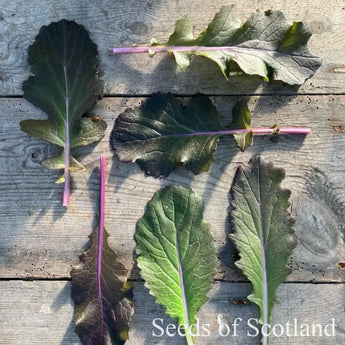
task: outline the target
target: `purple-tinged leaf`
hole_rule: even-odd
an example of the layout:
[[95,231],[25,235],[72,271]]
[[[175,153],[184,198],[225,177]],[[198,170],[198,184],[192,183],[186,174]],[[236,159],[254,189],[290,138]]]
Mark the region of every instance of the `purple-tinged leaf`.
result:
[[83,345],[120,345],[125,343],[128,338],[129,327],[129,323],[133,314],[132,297],[132,288],[127,282],[128,271],[118,260],[118,255],[108,245],[108,234],[104,229],[105,191],[105,158],[103,155],[100,160],[101,185],[100,188],[100,212],[99,227],[95,228],[90,236],[91,240],[91,244],[88,250],[83,253],[80,258],[80,264],[72,269],[71,273],[72,281],[72,298],[75,304],[75,316],[76,332],[79,336]]
[[44,111],[48,116],[48,120],[25,120],[20,123],[21,129],[30,135],[49,141],[62,147],[63,151],[60,156],[48,159],[43,165],[50,168],[64,169],[64,177],[58,181],[65,181],[63,199],[63,206],[69,205],[70,184],[70,171],[80,170],[84,167],[72,157],[70,152],[73,147],[87,145],[103,138],[106,125],[104,121],[94,116],[86,117],[81,116],[103,95],[103,86],[97,71],[98,66],[97,47],[91,40],[84,27],[70,21],[62,20],[42,27],[33,44],[29,47],[28,60],[33,74],[23,84],[24,98]]
[[106,172],[106,160],[105,156],[101,156],[100,159],[100,203],[99,226],[98,244],[97,265],[97,273],[98,293],[98,297],[103,310],[102,293],[102,281],[101,283],[102,275],[102,264],[103,244],[104,224],[105,202],[105,194]]
[[183,106],[179,100],[170,94],[156,94],[144,102],[140,107],[129,108],[117,117],[111,136],[111,145],[119,159],[126,162],[136,162],[148,174],[156,177],[169,175],[175,169],[182,166],[196,174],[207,171],[211,165],[219,138],[224,135],[234,135],[237,146],[243,150],[251,144],[252,135],[272,134],[276,133],[283,134],[310,134],[310,128],[281,127],[277,128],[250,128],[250,112],[245,104],[236,105],[233,112],[234,121],[230,129],[226,129],[222,124],[216,108],[208,97],[200,94],[192,98],[187,105]]

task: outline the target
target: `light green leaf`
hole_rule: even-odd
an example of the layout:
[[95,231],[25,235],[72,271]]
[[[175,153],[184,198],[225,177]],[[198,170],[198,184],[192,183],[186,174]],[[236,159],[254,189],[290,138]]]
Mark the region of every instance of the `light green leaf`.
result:
[[235,129],[250,129],[251,121],[251,113],[246,102],[237,102],[234,107],[232,111],[232,118],[233,116],[232,122],[230,128]]
[[239,149],[243,152],[250,146],[253,144],[253,138],[254,136],[252,131],[248,131],[250,132],[238,134],[234,134],[234,139],[236,144]]
[[[251,119],[251,113],[248,107],[247,103],[241,102],[237,102],[232,112],[233,118],[230,128],[233,129],[250,129]],[[254,132],[250,131],[246,133],[234,134],[234,139],[237,146],[243,153],[246,149],[253,144],[253,133]]]
[[64,129],[57,126],[55,122],[44,120],[34,120],[30,119],[28,120],[24,120],[20,122],[21,130],[25,132],[31,136],[48,141],[57,145],[61,147],[65,146],[64,140],[60,139],[64,136]]
[[[45,159],[47,160],[42,161],[42,165],[47,168],[52,169],[63,169],[64,167],[64,159],[65,155],[63,151],[59,156],[56,156]],[[70,165],[70,169],[71,171],[75,171],[84,170],[85,168],[82,164],[72,157],[71,158]],[[64,182],[64,180],[63,180],[59,182]]]
[[[272,164],[263,162],[259,157],[254,157],[247,167],[238,167],[231,191],[233,208],[231,216],[235,234],[230,235],[235,244],[241,258],[236,264],[253,284],[253,293],[247,298],[259,306],[261,315],[260,324],[268,324],[271,320],[271,311],[277,300],[276,291],[279,285],[284,281],[291,271],[287,266],[288,259],[291,255],[293,249],[296,245],[296,238],[292,227],[293,223],[288,211],[290,191],[281,188],[280,184],[284,178],[285,174],[283,169],[274,168]],[[265,336],[262,343],[266,345],[269,340]]]
[[164,306],[167,314],[177,319],[179,324],[184,326],[187,344],[194,344],[194,340],[189,331],[193,332],[191,325],[195,323],[198,310],[207,300],[207,294],[212,286],[216,263],[216,251],[211,233],[209,224],[203,221],[203,212],[204,208],[202,200],[189,188],[170,186],[155,193],[152,199],[147,205],[147,209],[144,216],[138,222],[135,236],[137,260],[142,276],[145,280],[145,285],[156,298],[156,302]]
[[[183,70],[188,69],[193,55],[203,56],[215,62],[219,67],[226,78],[234,74],[238,74],[239,67],[245,74],[262,76],[266,81],[273,80],[280,80],[286,83],[301,85],[316,72],[321,63],[321,59],[313,55],[308,51],[307,44],[311,34],[301,22],[295,22],[291,25],[286,20],[282,12],[278,11],[264,11],[259,10],[252,14],[248,20],[242,25],[235,13],[233,5],[222,7],[206,30],[194,39],[192,25],[186,16],[178,20],[175,25],[175,30],[166,43],[154,44],[161,46],[170,46],[179,67]],[[193,48],[183,52],[175,47],[185,47]],[[202,49],[204,47],[209,49]]]

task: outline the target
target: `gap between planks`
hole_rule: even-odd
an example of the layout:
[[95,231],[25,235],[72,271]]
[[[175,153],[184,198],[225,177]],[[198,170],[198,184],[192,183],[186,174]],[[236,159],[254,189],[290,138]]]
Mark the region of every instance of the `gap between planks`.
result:
[[[0,282],[9,282],[13,281],[24,282],[38,282],[42,281],[53,282],[69,282],[73,280],[69,277],[52,278],[46,277],[26,277],[4,278],[0,278]],[[345,282],[337,281],[284,281],[281,285],[289,284],[308,285],[345,285]],[[241,284],[250,284],[250,282],[246,280],[234,280],[214,279],[214,283],[218,283]],[[144,279],[128,279],[127,282],[138,283],[144,283]]]
[[[316,93],[302,93],[304,94],[294,93],[295,92],[281,94],[277,93],[263,93],[259,94],[255,93],[249,93],[233,94],[235,93],[227,94],[215,94],[199,92],[198,93],[180,94],[168,92],[167,93],[179,98],[188,97],[192,97],[198,94],[202,94],[209,97],[237,97],[235,98],[244,97],[290,97],[295,96],[302,97],[333,96],[345,96],[345,92],[332,92],[328,93],[324,92]],[[131,94],[123,93],[125,94],[118,93],[113,94],[104,94],[102,98],[147,98],[151,96],[156,93],[140,94]],[[0,99],[5,99],[7,98],[12,99],[24,99],[23,95],[0,95]]]

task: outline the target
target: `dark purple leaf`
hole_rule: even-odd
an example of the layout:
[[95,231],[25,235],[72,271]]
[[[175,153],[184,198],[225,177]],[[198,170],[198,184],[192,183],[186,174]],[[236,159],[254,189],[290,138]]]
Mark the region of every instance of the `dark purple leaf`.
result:
[[80,264],[74,268],[71,273],[72,279],[72,298],[75,304],[75,316],[76,332],[79,336],[83,345],[117,345],[124,344],[128,338],[129,322],[133,314],[132,297],[132,287],[126,283],[128,270],[118,261],[118,255],[109,246],[107,242],[109,235],[104,229],[105,183],[105,158],[101,156],[101,189],[100,226],[94,229],[90,236],[91,240],[91,244],[88,250],[81,255],[80,260]]

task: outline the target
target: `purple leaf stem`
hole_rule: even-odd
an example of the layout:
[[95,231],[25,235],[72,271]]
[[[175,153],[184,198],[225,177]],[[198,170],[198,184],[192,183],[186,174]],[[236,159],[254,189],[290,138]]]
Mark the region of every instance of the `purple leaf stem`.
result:
[[203,135],[209,136],[210,135],[228,135],[246,133],[252,131],[254,135],[263,135],[276,133],[281,134],[302,134],[306,135],[311,133],[311,129],[303,127],[274,127],[272,128],[261,128],[239,129],[230,129],[215,131],[204,131],[187,133],[167,134],[160,136],[165,138],[168,137],[192,136]]
[[[67,72],[65,64],[66,64],[64,60],[64,69],[65,91],[65,109],[66,113],[65,126],[65,160],[64,175],[65,183],[64,181],[63,202],[63,206],[68,206],[70,201],[70,146],[69,125],[70,125],[69,120],[69,96],[68,91]],[[64,59],[65,61],[65,56]]]
[[102,312],[103,312],[103,304],[102,295],[101,282],[102,256],[103,242],[104,222],[105,200],[105,190],[106,170],[106,158],[102,155],[100,158],[100,204],[99,227],[98,247],[97,268],[97,273],[98,293],[98,297]]

